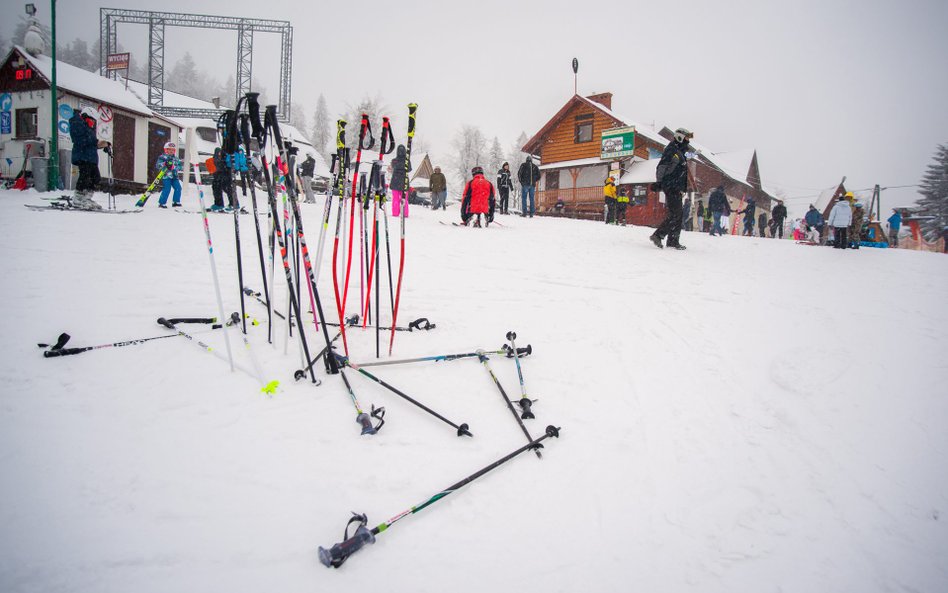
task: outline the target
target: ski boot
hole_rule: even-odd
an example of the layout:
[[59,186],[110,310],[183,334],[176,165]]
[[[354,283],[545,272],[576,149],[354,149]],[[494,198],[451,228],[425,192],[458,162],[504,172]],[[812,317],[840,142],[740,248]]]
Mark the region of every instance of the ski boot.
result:
[[71,207],[76,209],[87,210],[102,210],[101,206],[91,198],[92,192],[86,191],[77,191],[71,201]]

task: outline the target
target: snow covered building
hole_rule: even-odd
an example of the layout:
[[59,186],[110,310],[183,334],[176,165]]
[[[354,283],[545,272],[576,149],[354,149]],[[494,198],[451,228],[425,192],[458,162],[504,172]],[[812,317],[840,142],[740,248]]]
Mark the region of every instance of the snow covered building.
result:
[[[650,190],[650,184],[655,181],[655,169],[663,150],[673,135],[668,127],[657,130],[611,111],[612,93],[606,92],[585,96],[575,95],[521,148],[525,153],[540,155],[541,182],[537,192],[537,211],[541,214],[559,213],[568,217],[602,219],[604,205],[602,189],[606,177],[612,175],[636,206],[627,210],[627,221],[633,224],[657,226],[665,216],[664,194]],[[690,165],[689,194],[694,202],[702,198],[707,205],[707,197],[714,188],[722,183],[734,209],[740,209],[743,201],[751,197],[769,213],[774,197],[761,186],[756,150],[716,153],[693,142],[695,153]],[[562,209],[555,208],[560,201]]]
[[[41,154],[31,150],[30,157],[47,156],[52,116],[57,118],[59,137],[60,176],[66,187],[72,187],[77,176],[72,174],[69,123],[74,111],[91,105],[98,114],[97,132],[100,139],[110,141],[113,147],[111,174],[119,187],[136,188],[146,185],[154,176],[153,166],[167,141],[176,139],[182,128],[180,124],[153,111],[121,83],[57,60],[57,113],[52,115],[50,95],[52,70],[52,59],[45,55],[33,55],[20,46],[15,46],[0,64],[0,172],[5,177],[15,176],[24,165],[25,152],[24,147],[27,143],[41,147]],[[108,157],[100,152],[99,169],[104,179],[110,175]]]

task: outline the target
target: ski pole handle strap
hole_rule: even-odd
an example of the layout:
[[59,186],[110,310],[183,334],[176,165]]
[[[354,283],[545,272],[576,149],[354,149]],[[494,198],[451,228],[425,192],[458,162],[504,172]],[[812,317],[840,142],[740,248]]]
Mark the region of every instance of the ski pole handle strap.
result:
[[260,117],[259,93],[253,92],[249,92],[245,95],[247,103],[250,121],[253,131],[253,136],[259,140],[263,138],[264,132],[261,122]]
[[339,568],[349,557],[367,544],[371,544],[375,542],[375,535],[365,525],[366,519],[365,515],[357,515],[350,519],[350,523],[357,521],[360,523],[352,537],[348,537],[348,525],[344,537],[344,541],[334,545],[328,550],[320,546],[318,550],[320,562],[327,567]]
[[[368,115],[364,113],[362,115],[360,133],[360,148],[363,150],[371,150],[374,146],[375,139],[372,133]],[[368,137],[368,144],[365,143],[366,134]]]
[[391,128],[389,117],[383,117],[383,128],[381,138],[381,145],[380,150],[383,155],[390,154],[395,150],[395,144],[394,135]]
[[279,126],[276,113],[277,108],[276,105],[269,105],[265,107],[264,126],[272,131],[275,143],[279,152],[284,152],[284,145]]
[[78,347],[76,348],[66,348],[44,351],[42,355],[46,358],[65,356],[78,354],[93,349],[92,347]]
[[408,327],[409,331],[420,330],[430,330],[435,328],[436,324],[431,324],[427,318],[420,318],[411,322]]

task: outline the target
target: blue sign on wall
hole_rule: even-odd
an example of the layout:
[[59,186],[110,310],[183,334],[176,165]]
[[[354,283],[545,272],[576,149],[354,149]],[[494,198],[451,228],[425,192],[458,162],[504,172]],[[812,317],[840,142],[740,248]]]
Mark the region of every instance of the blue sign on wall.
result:
[[13,101],[12,96],[8,93],[0,94],[0,112],[8,112],[11,110]]
[[0,134],[12,134],[12,115],[10,111],[0,111]]
[[66,104],[61,104],[59,107],[59,114],[60,118],[69,120],[73,115],[73,109],[70,105]]

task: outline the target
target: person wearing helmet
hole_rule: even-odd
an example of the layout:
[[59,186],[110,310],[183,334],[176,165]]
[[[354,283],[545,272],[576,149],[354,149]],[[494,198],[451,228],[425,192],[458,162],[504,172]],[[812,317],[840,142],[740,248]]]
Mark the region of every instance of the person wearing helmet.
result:
[[656,168],[656,181],[652,186],[653,191],[661,190],[665,193],[667,214],[663,222],[650,237],[651,241],[659,248],[663,247],[662,241],[667,236],[667,246],[679,250],[686,249],[678,242],[681,231],[683,214],[682,207],[682,197],[688,186],[688,173],[686,152],[694,133],[684,128],[678,128],[674,133],[674,140],[668,143]]
[[72,199],[72,207],[90,210],[102,210],[101,206],[91,198],[101,178],[98,162],[98,148],[105,148],[109,142],[97,140],[97,120],[95,110],[88,106],[75,111],[69,123],[72,145],[72,154],[71,161],[78,169],[79,173],[75,188],[75,193]]
[[476,216],[473,227],[481,228],[481,214],[485,215],[485,228],[492,220],[490,204],[494,201],[495,192],[493,184],[485,178],[483,168],[475,165],[472,169],[472,179],[466,184],[462,196],[462,221],[465,225]]
[[616,203],[616,223],[621,226],[626,226],[626,212],[630,202],[629,193],[625,188],[619,187],[617,192]]
[[772,217],[771,224],[771,238],[779,236],[780,240],[783,238],[784,222],[788,214],[786,207],[781,200],[777,200],[777,204],[773,209],[771,213]]
[[614,177],[608,176],[605,181],[603,190],[605,203],[605,224],[614,224],[616,221],[617,197],[617,191]]
[[156,169],[165,171],[164,175],[162,179],[163,187],[159,200],[158,208],[167,208],[167,202],[169,194],[174,190],[172,202],[172,207],[177,207],[181,206],[181,186],[178,175],[182,168],[182,161],[176,156],[177,148],[175,142],[167,142],[164,146],[164,153],[156,161]]

